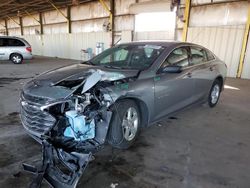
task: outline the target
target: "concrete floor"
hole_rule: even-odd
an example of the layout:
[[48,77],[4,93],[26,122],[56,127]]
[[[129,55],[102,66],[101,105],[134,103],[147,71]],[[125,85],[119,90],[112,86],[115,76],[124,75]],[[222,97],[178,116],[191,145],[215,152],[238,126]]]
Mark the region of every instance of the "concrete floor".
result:
[[[173,117],[165,120],[161,122],[161,126],[152,126],[142,131],[141,135],[133,147],[126,151],[115,150],[112,152],[111,148],[108,146],[96,156],[96,160],[91,163],[81,180],[78,187],[92,188],[109,188],[113,184],[118,184],[115,188],[125,188],[129,187],[138,188],[222,188],[226,187],[235,188],[250,188],[250,87],[250,80],[227,79],[226,83],[227,87],[222,94],[221,99],[217,106],[212,109],[204,105],[193,107],[177,114]],[[32,176],[22,171],[21,166],[22,162],[34,162],[39,159],[41,151],[40,145],[31,139],[24,131],[20,123],[18,113],[19,109],[18,104],[20,89],[24,83],[38,74],[49,69],[73,63],[77,63],[77,61],[37,57],[33,60],[21,65],[15,65],[10,62],[0,62],[0,172],[0,187],[27,187]],[[49,187],[45,183],[43,187]]]

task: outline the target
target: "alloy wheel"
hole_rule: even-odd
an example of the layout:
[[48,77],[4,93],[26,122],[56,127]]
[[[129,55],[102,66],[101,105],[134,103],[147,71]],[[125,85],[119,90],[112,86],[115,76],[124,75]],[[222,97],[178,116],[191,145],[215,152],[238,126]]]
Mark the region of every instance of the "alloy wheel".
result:
[[122,126],[124,138],[128,141],[129,141],[133,140],[136,135],[138,128],[139,119],[137,110],[133,107],[129,107],[123,118]]

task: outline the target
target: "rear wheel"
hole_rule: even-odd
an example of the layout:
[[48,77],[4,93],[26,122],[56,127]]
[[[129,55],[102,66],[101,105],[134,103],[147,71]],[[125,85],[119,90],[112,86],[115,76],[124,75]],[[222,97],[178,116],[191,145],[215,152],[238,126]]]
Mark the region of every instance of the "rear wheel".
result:
[[114,105],[112,119],[111,119],[109,131],[108,136],[108,143],[114,147],[121,149],[126,149],[131,146],[138,136],[141,125],[141,115],[138,107],[136,103],[132,100],[127,99],[125,100],[120,101]]
[[222,84],[219,80],[216,79],[213,84],[210,90],[209,96],[208,99],[208,103],[210,107],[212,107],[216,106],[216,105],[218,102],[220,96]]
[[11,61],[15,64],[21,64],[23,62],[23,58],[20,54],[14,53],[16,54],[12,54],[10,58]]

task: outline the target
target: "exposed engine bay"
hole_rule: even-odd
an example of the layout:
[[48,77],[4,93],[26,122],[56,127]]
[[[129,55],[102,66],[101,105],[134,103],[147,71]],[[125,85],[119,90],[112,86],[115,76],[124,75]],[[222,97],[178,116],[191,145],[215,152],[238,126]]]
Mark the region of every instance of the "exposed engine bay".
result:
[[[73,79],[63,80],[53,84],[53,87],[63,88],[67,89],[66,96],[63,98],[52,100],[43,104],[38,103],[38,99],[34,100],[30,100],[31,97],[23,93],[21,97],[21,119],[24,126],[30,135],[43,145],[43,161],[40,167],[34,167],[27,164],[22,164],[25,170],[36,175],[30,187],[40,187],[43,178],[54,187],[75,187],[86,167],[89,162],[93,159],[92,154],[101,149],[106,140],[112,113],[111,107],[119,95],[112,96],[107,86],[119,84],[133,80],[133,78],[126,79],[122,74],[115,74],[109,75],[105,74],[100,70],[89,70],[87,78],[81,79]],[[34,88],[39,87],[39,83],[35,83]],[[40,130],[41,126],[44,128]]]

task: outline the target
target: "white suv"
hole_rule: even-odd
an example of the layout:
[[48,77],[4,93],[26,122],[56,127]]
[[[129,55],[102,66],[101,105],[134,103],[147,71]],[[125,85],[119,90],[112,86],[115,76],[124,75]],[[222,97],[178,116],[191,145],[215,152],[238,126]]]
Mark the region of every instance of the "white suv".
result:
[[32,52],[31,45],[25,40],[21,38],[15,37],[0,36],[0,60],[10,60],[14,63],[17,64],[21,64],[23,61],[23,59],[32,59]]

